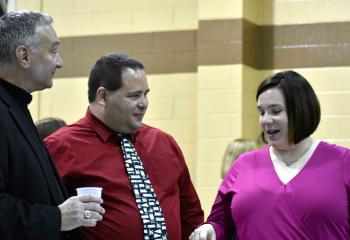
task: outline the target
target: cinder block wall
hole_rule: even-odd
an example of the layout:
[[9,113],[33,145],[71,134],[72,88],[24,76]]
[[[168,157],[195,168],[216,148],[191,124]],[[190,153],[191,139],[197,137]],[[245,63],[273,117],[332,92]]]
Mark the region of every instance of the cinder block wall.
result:
[[314,135],[315,138],[323,139],[342,146],[350,147],[350,109],[346,106],[350,99],[350,82],[349,78],[350,70],[350,15],[347,13],[350,8],[350,2],[345,0],[328,1],[324,0],[317,0],[299,1],[285,0],[283,1],[275,1],[272,11],[273,13],[273,24],[277,25],[274,38],[275,44],[275,61],[274,68],[278,69],[283,68],[292,68],[299,72],[309,80],[316,91],[320,101],[322,114],[320,126]]
[[54,26],[61,40],[60,52],[65,62],[65,67],[57,72],[53,88],[36,94],[30,108],[35,119],[51,116],[60,117],[71,123],[84,115],[87,105],[87,76],[92,65],[100,55],[113,51],[125,52],[141,60],[145,64],[151,89],[149,110],[145,119],[146,123],[163,129],[174,135],[183,150],[206,214],[208,214],[220,182],[220,169],[222,157],[227,144],[231,139],[240,137],[256,139],[259,133],[258,120],[255,104],[255,91],[260,81],[273,72],[283,69],[294,69],[309,79],[320,99],[322,110],[322,121],[314,137],[350,147],[350,129],[348,125],[350,113],[346,105],[349,100],[350,83],[348,79],[350,72],[350,16],[347,12],[350,7],[349,0],[305,0],[301,1],[287,0],[134,0],[127,1],[113,0],[24,0],[18,2],[18,9],[33,9],[47,12],[54,17]]

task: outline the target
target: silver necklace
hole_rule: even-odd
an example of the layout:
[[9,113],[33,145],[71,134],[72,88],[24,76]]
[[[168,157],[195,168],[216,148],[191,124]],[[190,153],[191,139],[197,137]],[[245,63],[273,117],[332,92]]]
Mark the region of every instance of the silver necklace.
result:
[[313,142],[313,138],[312,140],[311,138],[305,149],[299,156],[294,159],[296,160],[285,162],[287,161],[283,161],[281,155],[276,151],[275,150],[275,154],[281,162],[285,163],[288,167],[294,164],[304,157],[306,153],[307,153],[311,146]]

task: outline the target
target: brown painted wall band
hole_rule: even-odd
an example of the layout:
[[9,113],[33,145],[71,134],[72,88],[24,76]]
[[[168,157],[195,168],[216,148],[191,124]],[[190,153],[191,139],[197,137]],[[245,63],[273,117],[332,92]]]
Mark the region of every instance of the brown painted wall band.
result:
[[57,72],[57,77],[80,77],[88,75],[92,65],[100,56],[109,52],[124,52],[142,61],[145,65],[148,74],[153,74],[197,72],[197,66],[206,65],[245,64],[258,69],[292,68],[321,67],[350,66],[350,22],[305,24],[295,25],[269,26],[258,26],[244,19],[229,19],[227,20],[220,20],[200,21],[198,30],[108,35],[61,38],[60,52],[64,60],[64,68]]

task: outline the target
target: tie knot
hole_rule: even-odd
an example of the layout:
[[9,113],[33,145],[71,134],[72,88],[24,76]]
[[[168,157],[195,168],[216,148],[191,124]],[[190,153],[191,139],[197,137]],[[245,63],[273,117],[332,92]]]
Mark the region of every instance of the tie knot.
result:
[[131,135],[129,134],[125,134],[121,133],[113,132],[113,136],[120,140],[127,139],[130,141],[131,139]]

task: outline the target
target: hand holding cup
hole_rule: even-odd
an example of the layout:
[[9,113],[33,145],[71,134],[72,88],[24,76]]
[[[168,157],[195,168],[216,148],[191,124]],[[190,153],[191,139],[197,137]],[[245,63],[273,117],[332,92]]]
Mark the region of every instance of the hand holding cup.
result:
[[[88,195],[91,196],[95,196],[101,198],[102,194],[102,188],[98,187],[83,187],[79,188],[76,188],[77,194],[77,196],[84,196]],[[94,213],[90,210],[85,210],[84,213],[84,219],[89,220],[97,221],[99,220],[98,218],[94,218],[95,213]]]
[[98,221],[102,220],[102,215],[105,211],[101,205],[103,202],[102,197],[101,199],[102,188],[82,188],[82,190],[80,189],[77,196],[72,197],[68,199],[60,205],[58,206],[61,212],[61,231],[68,231],[81,226],[90,227],[95,227]]

